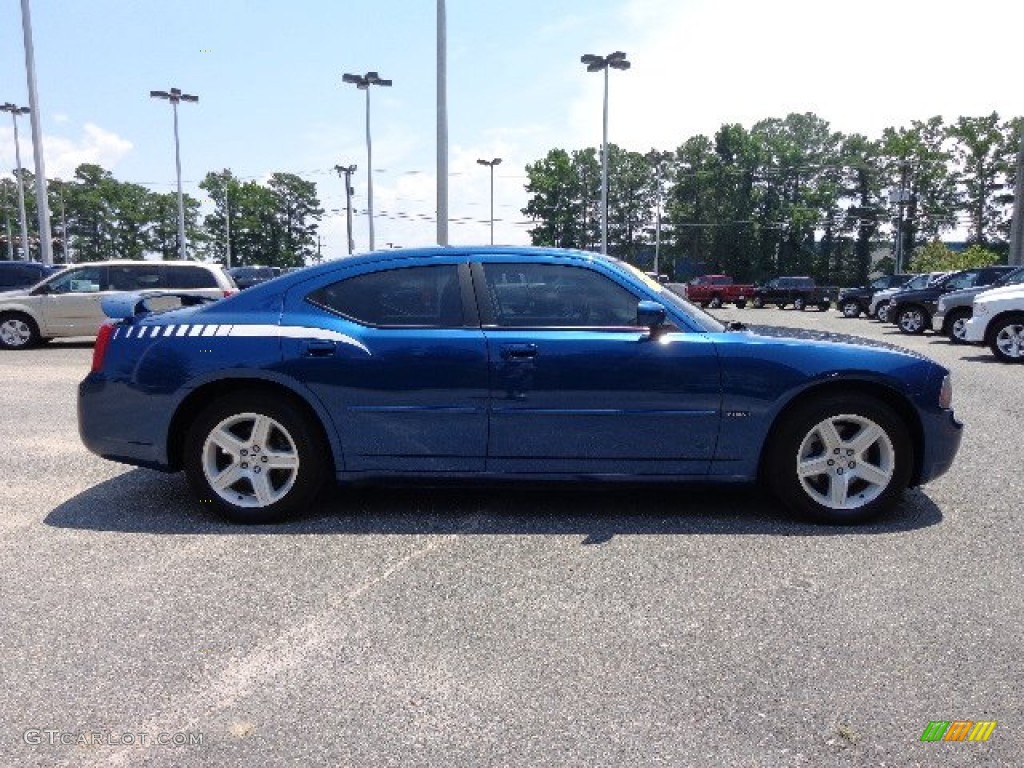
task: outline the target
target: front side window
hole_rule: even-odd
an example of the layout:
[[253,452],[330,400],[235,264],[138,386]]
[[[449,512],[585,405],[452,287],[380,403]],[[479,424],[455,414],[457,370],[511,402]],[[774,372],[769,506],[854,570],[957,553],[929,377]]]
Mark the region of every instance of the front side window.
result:
[[553,264],[492,263],[482,265],[494,324],[499,327],[612,327],[635,326],[637,322],[637,297],[621,286],[598,272],[581,267]]
[[108,290],[107,267],[96,266],[71,269],[60,274],[47,284],[50,293],[56,294],[77,293],[91,293]]
[[316,290],[306,298],[311,303],[365,325],[384,327],[412,327],[445,328],[460,327],[465,323],[457,265],[432,265],[430,266],[397,268],[353,276]]

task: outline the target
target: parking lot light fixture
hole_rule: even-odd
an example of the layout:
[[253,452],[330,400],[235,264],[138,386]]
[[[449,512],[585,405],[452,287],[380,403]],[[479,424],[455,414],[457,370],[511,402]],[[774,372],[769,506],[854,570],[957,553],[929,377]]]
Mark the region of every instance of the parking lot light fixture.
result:
[[175,157],[176,165],[177,190],[178,208],[178,225],[179,257],[184,261],[187,257],[186,252],[185,225],[181,173],[179,132],[177,104],[182,101],[193,103],[199,102],[198,96],[183,93],[179,88],[172,88],[168,91],[155,90],[150,92],[151,97],[169,101],[172,106],[174,118]]
[[394,81],[388,79],[382,79],[376,71],[371,71],[361,75],[347,73],[343,74],[342,81],[346,83],[355,85],[358,89],[366,91],[366,135],[367,157],[367,204],[369,248],[372,252],[375,248],[373,206],[372,157],[370,93],[370,86],[391,87]]
[[0,106],[0,111],[10,112],[12,118],[15,150],[20,233],[22,246],[22,259],[28,260],[30,258],[24,190],[23,170],[20,155],[19,137],[17,120],[18,116],[28,114],[31,110],[27,107],[19,107],[9,102]]
[[481,165],[488,166],[490,170],[490,244],[494,245],[494,167],[502,162],[502,158],[493,158],[492,160],[478,159],[477,163]]
[[583,55],[580,60],[586,67],[588,72],[604,72],[603,120],[602,163],[601,206],[602,238],[601,253],[607,254],[608,180],[608,69],[627,70],[632,66],[623,51],[617,51],[605,56],[590,54]]

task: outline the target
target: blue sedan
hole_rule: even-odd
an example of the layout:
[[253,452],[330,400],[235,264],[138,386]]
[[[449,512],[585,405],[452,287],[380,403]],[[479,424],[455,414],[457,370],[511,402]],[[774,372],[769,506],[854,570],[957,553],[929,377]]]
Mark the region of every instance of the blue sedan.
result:
[[302,270],[212,304],[155,312],[141,294],[108,301],[105,310],[116,320],[100,329],[91,371],[79,388],[79,431],[88,449],[110,460],[167,471],[184,470],[198,499],[240,524],[278,521],[306,508],[329,479],[343,481],[412,477],[659,481],[765,482],[793,511],[824,523],[845,524],[867,521],[893,505],[907,487],[923,484],[950,469],[963,429],[952,413],[949,370],[907,351],[856,342],[760,335],[734,324],[728,328],[623,261],[590,253],[550,249],[492,247],[401,250],[367,254]]

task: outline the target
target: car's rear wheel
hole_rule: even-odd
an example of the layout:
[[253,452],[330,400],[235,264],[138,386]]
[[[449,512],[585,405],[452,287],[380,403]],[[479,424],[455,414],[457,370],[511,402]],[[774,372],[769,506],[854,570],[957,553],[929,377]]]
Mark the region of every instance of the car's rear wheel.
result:
[[878,304],[875,313],[875,318],[884,323],[888,321],[888,316],[890,305],[890,301],[883,301]]
[[916,306],[909,306],[898,310],[895,320],[900,331],[905,334],[916,335],[922,334],[930,322],[924,310]]
[[794,309],[801,311],[806,310],[806,300],[802,297],[797,297],[794,301]]
[[855,318],[859,316],[861,312],[861,308],[859,302],[852,300],[847,300],[842,303],[840,309],[844,317],[851,318]]
[[906,426],[898,415],[884,403],[867,396],[852,395],[815,398],[786,415],[773,439],[768,445],[766,463],[767,478],[776,495],[790,508],[816,521],[831,524],[856,524],[872,519],[892,506],[908,485],[913,463],[913,450]]
[[722,307],[722,299],[718,296],[714,296],[710,299],[709,304],[710,308],[714,308],[716,309]]
[[971,317],[971,310],[964,310],[958,310],[949,314],[945,322],[946,334],[953,343],[966,343],[966,326]]
[[185,440],[184,468],[191,486],[202,501],[213,505],[225,517],[233,522],[247,524],[278,522],[306,508],[313,500],[326,478],[329,452],[313,420],[287,400],[261,393],[231,395],[214,402],[204,410],[194,422]]
[[7,349],[26,349],[38,345],[41,340],[40,333],[37,325],[31,317],[19,312],[0,314],[0,348]]
[[827,298],[819,302],[818,307],[819,311],[824,312],[828,311],[831,307],[831,303]]
[[765,303],[762,297],[757,296],[752,299],[752,306],[756,309],[760,309],[764,307]]
[[739,309],[744,309],[747,303],[745,299],[740,299],[735,302],[735,307]]
[[1016,315],[997,321],[993,327],[991,333],[990,349],[997,358],[1004,362],[1024,363],[1024,315]]

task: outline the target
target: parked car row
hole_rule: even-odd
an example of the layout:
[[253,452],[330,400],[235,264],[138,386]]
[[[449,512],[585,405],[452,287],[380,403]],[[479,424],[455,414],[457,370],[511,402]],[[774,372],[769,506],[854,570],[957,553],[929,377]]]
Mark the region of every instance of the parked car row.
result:
[[[930,331],[947,336],[954,343],[976,343],[988,345],[996,357],[1003,361],[1024,362],[1024,267],[994,265],[950,272],[926,273],[914,276],[891,276],[880,278],[864,288],[847,290],[841,294],[839,307],[844,316],[855,317],[861,314],[865,295],[870,294],[866,314],[884,322],[891,322],[904,334],[920,334]],[[895,282],[907,277],[900,287],[880,288],[888,280]]]
[[836,296],[836,289],[817,286],[813,278],[804,276],[779,276],[759,285],[735,283],[732,277],[727,275],[702,275],[691,279],[686,285],[670,284],[670,288],[693,303],[705,308],[717,308],[730,303],[742,310],[749,302],[754,308],[759,309],[771,304],[781,309],[791,305],[796,310],[803,310],[809,307],[815,307],[822,311],[828,310]]

